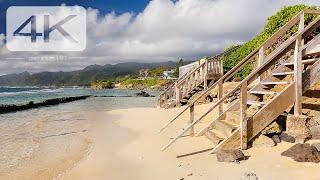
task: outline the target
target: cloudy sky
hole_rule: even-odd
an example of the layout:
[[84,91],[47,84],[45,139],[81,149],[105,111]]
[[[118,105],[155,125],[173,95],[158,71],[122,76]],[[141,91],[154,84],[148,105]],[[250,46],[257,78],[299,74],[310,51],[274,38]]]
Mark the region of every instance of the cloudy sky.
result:
[[[316,0],[214,0],[91,0],[70,1],[52,0],[30,0],[26,2],[22,0],[0,0],[0,75],[27,71],[31,72],[48,71],[67,71],[79,69],[92,64],[111,64],[123,62],[153,62],[173,60],[174,61],[180,58],[189,59],[196,59],[206,55],[213,55],[220,52],[227,46],[244,42],[252,38],[261,31],[268,17],[284,6],[299,4],[320,5],[320,1]],[[5,46],[6,10],[9,6],[24,5],[79,5],[85,7],[87,11],[87,48],[82,52],[74,53],[12,52],[8,51]]]

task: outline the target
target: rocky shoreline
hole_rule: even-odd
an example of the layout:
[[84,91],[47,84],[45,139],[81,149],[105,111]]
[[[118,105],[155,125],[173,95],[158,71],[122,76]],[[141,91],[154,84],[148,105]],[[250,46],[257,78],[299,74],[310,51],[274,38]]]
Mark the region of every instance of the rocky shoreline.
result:
[[48,106],[56,105],[75,101],[87,99],[88,98],[92,96],[74,96],[72,97],[67,97],[50,99],[37,103],[35,103],[32,101],[27,104],[17,105],[13,104],[7,105],[0,105],[0,114],[2,114],[14,112],[31,109]]

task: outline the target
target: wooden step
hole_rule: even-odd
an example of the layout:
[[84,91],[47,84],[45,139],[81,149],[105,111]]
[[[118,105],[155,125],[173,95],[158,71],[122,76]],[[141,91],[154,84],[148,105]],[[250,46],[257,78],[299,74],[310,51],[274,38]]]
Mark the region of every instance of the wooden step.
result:
[[226,121],[231,122],[235,124],[238,124],[240,121],[240,111],[230,111],[226,113]]
[[[318,60],[318,58],[314,58],[310,59],[302,60],[302,64],[312,64]],[[289,66],[293,66],[294,64],[294,62],[287,62],[285,63],[284,64],[284,65]]]
[[216,145],[220,143],[222,140],[223,142],[223,138],[219,137],[214,131],[210,130],[211,131],[207,131],[204,135],[204,136]]
[[223,137],[224,138],[228,137],[233,131],[234,130],[237,128],[236,125],[230,122],[223,120],[219,120],[215,121],[213,128],[218,131],[220,132]]
[[287,85],[291,83],[290,81],[276,81],[272,82],[264,81],[260,83],[263,85]]
[[249,92],[252,94],[267,95],[277,95],[278,93],[279,92],[267,91],[261,91],[257,90],[253,90]]
[[292,75],[295,73],[292,71],[288,71],[286,72],[275,72],[271,74],[274,76],[283,76],[288,75]]
[[320,56],[320,53],[319,49],[317,50],[312,52],[308,52],[308,54],[305,54],[303,58],[313,56]]
[[249,100],[247,102],[248,105],[252,105],[260,107],[264,106],[266,103],[264,102]]

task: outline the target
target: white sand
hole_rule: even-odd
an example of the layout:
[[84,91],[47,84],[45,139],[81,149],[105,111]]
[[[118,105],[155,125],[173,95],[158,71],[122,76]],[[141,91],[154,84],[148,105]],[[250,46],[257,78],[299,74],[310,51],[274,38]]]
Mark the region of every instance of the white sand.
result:
[[203,138],[192,138],[188,137],[182,138],[173,146],[165,152],[161,152],[160,148],[168,142],[175,135],[185,122],[181,119],[173,126],[161,134],[158,133],[159,128],[171,117],[177,113],[177,109],[166,110],[151,108],[139,108],[137,109],[131,109],[115,110],[107,112],[103,115],[97,115],[91,132],[93,137],[93,146],[88,156],[60,177],[62,179],[88,179],[92,180],[99,179],[121,180],[122,179],[143,180],[160,179],[158,180],[175,179],[208,179],[212,180],[217,179],[223,180],[228,179],[241,179],[245,173],[255,173],[258,178],[263,180],[278,179],[303,180],[301,179],[315,180],[320,180],[320,164],[308,163],[298,163],[287,157],[282,156],[279,154],[293,145],[286,143],[282,143],[275,147],[271,148],[251,148],[244,153],[250,156],[249,160],[243,161],[239,164],[233,163],[223,163],[217,162],[215,155],[207,152],[179,158],[175,156],[211,148],[209,141]]

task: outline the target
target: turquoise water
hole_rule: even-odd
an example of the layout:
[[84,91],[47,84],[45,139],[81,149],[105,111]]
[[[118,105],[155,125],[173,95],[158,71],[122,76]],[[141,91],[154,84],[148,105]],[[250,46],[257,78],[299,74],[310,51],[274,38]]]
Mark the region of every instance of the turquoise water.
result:
[[[116,109],[121,109],[145,107],[155,107],[157,99],[157,97],[92,97],[87,99],[51,106],[5,114],[0,114],[0,175],[10,173],[12,168],[19,167],[20,164],[27,163],[36,154],[44,154],[53,159],[60,158],[60,154],[67,156],[71,155],[78,150],[78,146],[72,144],[84,144],[88,143],[87,138],[90,137],[90,127],[95,123],[109,117],[108,111]],[[57,89],[41,89],[37,88],[11,89],[3,90],[0,94],[0,104],[14,104],[25,103],[31,101],[42,101],[46,99],[68,96],[84,95],[107,96],[129,96],[139,91],[133,90],[121,90],[111,89],[94,91],[90,89],[77,88]],[[149,91],[150,94],[156,95],[160,92]],[[43,161],[35,162],[40,165]],[[116,116],[111,119],[117,120]]]
[[[36,102],[34,103],[43,101],[47,99],[58,98],[73,96],[89,95],[96,96],[133,96],[140,91],[136,90],[116,89],[111,89],[95,90],[88,88],[69,88],[51,89],[47,89],[24,87],[11,88],[5,87],[0,87],[0,104],[25,104],[31,101]],[[160,93],[157,91],[149,91],[150,94],[156,96]]]

